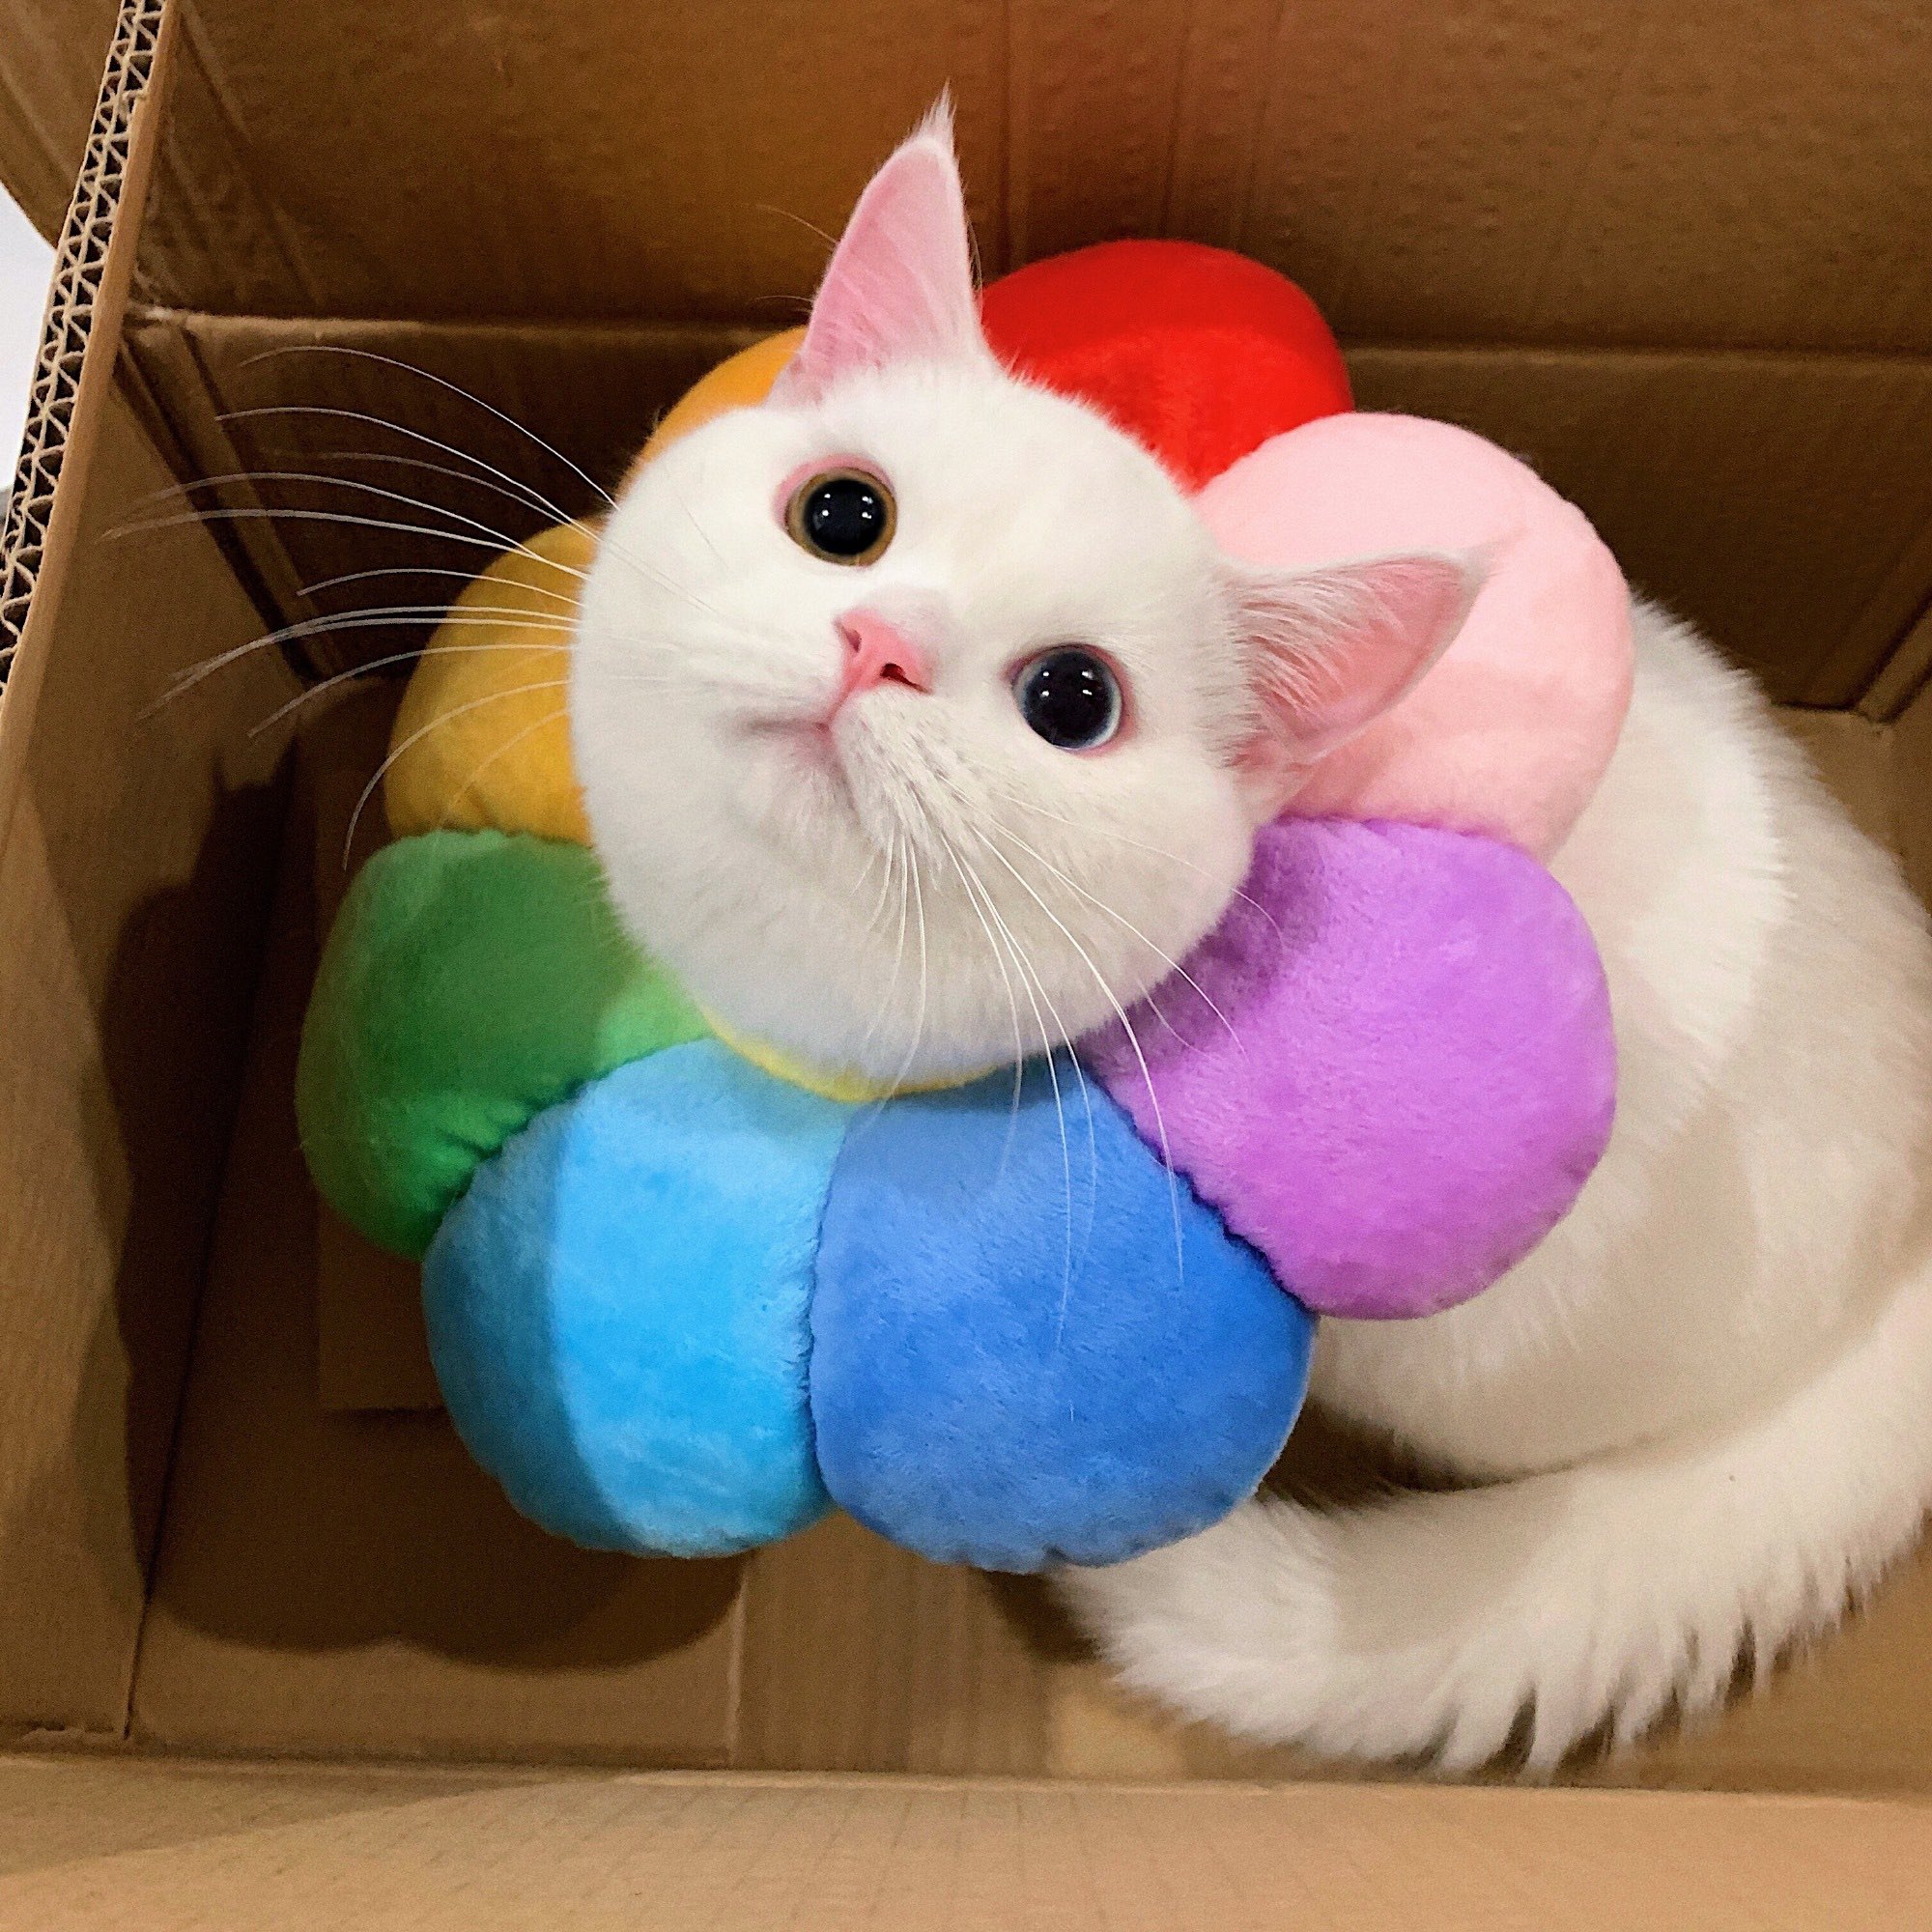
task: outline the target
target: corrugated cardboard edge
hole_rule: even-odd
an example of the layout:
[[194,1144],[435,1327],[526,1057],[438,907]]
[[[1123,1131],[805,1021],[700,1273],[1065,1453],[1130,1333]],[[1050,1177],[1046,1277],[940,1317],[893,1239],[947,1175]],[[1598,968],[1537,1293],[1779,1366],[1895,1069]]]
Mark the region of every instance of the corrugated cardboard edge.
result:
[[1932,687],[1932,600],[1928,602],[1907,633],[1900,639],[1859,707],[1865,715],[1884,720],[1902,719]]
[[135,123],[154,75],[167,15],[167,0],[126,0],[112,41],[86,154],[63,229],[29,408],[29,416],[0,542],[0,689],[4,691],[54,530],[56,491],[75,431],[86,350],[104,304],[125,302],[127,264],[114,278],[107,274],[116,217],[135,174]]

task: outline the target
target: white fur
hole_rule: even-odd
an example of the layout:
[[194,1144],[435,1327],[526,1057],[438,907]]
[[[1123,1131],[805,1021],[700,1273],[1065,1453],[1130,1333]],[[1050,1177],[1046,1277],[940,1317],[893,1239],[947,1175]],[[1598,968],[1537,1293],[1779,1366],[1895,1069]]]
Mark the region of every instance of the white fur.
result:
[[1932,1161],[1932,948],[1894,867],[1828,799],[1750,688],[1683,628],[1639,605],[1636,696],[1606,781],[1552,867],[1590,922],[1608,973],[1620,1053],[1619,1113],[1609,1151],[1570,1215],[1533,1255],[1483,1296],[1423,1321],[1322,1324],[1314,1399],[1454,1473],[1499,1482],[1331,1514],[1261,1499],[1202,1535],[1113,1570],[1067,1573],[1065,1590],[1132,1684],[1249,1737],[1376,1758],[1435,1752],[1452,1770],[1492,1758],[1527,1712],[1529,1769],[1545,1773],[1601,1725],[1627,1742],[1672,1705],[1692,1714],[1720,1699],[1742,1656],[1760,1663],[1831,1623],[1918,1535],[1932,1491],[1932,1251],[1926,1208]]
[[[908,1080],[980,1070],[1090,1030],[1154,984],[1220,915],[1246,867],[1253,826],[1232,765],[1247,690],[1211,544],[1192,511],[1152,459],[1071,402],[1022,386],[980,361],[910,364],[857,376],[811,405],[738,411],[689,436],[645,469],[613,516],[586,588],[574,663],[573,731],[590,822],[621,913],[719,1019],[818,1066]],[[1050,643],[1100,643],[1127,672],[1135,716],[1129,741],[1093,757],[1054,750],[1027,730],[1011,696],[1013,668]],[[777,493],[799,467],[858,456],[888,479],[897,498],[897,535],[877,563],[854,569],[807,555],[784,533]],[[829,755],[810,728],[825,711],[847,655],[834,619],[863,603],[919,638],[938,668],[932,693],[883,685],[844,708]]]

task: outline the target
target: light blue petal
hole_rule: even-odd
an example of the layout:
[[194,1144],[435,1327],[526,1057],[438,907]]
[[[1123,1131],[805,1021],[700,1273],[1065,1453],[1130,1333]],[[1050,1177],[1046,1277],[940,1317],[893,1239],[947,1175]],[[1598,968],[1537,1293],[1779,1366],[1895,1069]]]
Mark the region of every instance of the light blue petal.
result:
[[432,1354],[455,1427],[519,1509],[544,1526],[591,1548],[692,1555],[724,1553],[774,1541],[811,1521],[828,1504],[814,1462],[807,1405],[808,1302],[828,1180],[853,1110],[771,1079],[712,1039],[675,1047],[614,1071],[536,1119],[483,1166],[439,1231],[425,1263],[424,1290]]

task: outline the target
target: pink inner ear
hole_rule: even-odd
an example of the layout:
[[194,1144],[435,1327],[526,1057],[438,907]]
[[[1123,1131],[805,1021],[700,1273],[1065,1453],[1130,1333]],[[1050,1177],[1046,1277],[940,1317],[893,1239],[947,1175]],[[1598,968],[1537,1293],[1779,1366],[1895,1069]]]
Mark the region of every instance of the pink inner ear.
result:
[[1243,570],[1236,580],[1237,610],[1253,663],[1263,716],[1243,763],[1264,794],[1269,815],[1284,803],[1298,775],[1386,713],[1420,680],[1456,637],[1483,582],[1485,571],[1477,559],[1418,553],[1290,574]]
[[810,401],[841,377],[904,359],[944,360],[983,354],[963,196],[952,141],[950,118],[942,105],[880,168],[860,198],[815,297],[805,339],[771,392],[774,402]]

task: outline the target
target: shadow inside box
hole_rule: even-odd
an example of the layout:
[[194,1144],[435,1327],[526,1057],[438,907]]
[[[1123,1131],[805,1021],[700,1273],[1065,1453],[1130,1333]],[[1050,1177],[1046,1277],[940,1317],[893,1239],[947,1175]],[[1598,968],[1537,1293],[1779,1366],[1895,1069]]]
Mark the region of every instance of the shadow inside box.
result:
[[[325,1650],[393,1637],[448,1657],[525,1669],[574,1670],[637,1663],[682,1649],[717,1627],[733,1610],[749,1558],[685,1559],[582,1549],[518,1515],[490,1476],[472,1463],[441,1414],[378,1412],[322,1417],[315,1482],[288,1494],[276,1521],[257,1531],[247,1554],[253,1583],[239,1588],[233,1571],[182,1565],[165,1586],[170,1610],[208,1632],[273,1648]],[[379,1512],[352,1522],[370,1498],[366,1480],[332,1490],[327,1473],[330,1465],[359,1473],[410,1471],[410,1480],[384,1483]]]
[[[153,1562],[213,1217],[289,791],[287,762],[272,778],[215,794],[208,808],[201,842],[187,876],[136,908],[118,935],[93,1040],[76,1042],[72,1078],[83,1130],[97,1237],[119,1251],[112,1308],[88,1344],[65,1456],[45,1479],[51,1492],[77,1478],[89,1549],[109,1601],[139,1603]],[[79,840],[49,838],[44,846],[50,903],[71,962],[98,952],[99,860]]]
[[[329,1412],[319,1400],[315,1296],[321,1211],[302,1162],[293,1102],[296,1052],[316,950],[315,821],[299,785],[292,812],[283,786],[222,800],[192,876],[139,909],[120,939],[104,1002],[102,1051],[115,1119],[102,1122],[100,1194],[125,1185],[129,1233],[113,1319],[95,1339],[90,1405],[125,1387],[126,1472],[108,1446],[121,1423],[103,1407],[75,1417],[76,1460],[90,1474],[90,1506],[104,1522],[93,1541],[135,1586],[159,1526],[152,1587],[156,1610],[208,1634],[276,1649],[327,1650],[393,1637],[456,1658],[558,1670],[640,1662],[688,1645],[727,1616],[740,1589],[744,1558],[694,1561],[582,1550],[521,1518],[438,1411]],[[233,1070],[252,1011],[252,1044],[237,1105]],[[155,1018],[205,1008],[195,1026],[156,1029]],[[271,920],[263,909],[281,845],[280,901]],[[174,1399],[187,1362],[178,1429]]]

